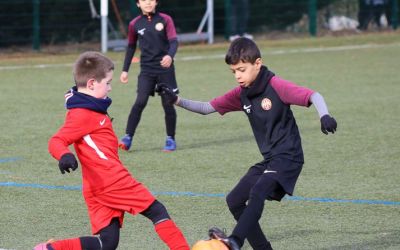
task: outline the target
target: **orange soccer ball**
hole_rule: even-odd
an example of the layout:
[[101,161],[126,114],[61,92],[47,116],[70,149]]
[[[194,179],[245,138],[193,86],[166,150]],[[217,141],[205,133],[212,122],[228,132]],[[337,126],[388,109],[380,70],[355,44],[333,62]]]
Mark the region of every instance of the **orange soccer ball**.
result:
[[222,242],[218,240],[214,239],[209,239],[211,240],[201,240],[196,242],[193,246],[191,250],[229,250],[229,248]]

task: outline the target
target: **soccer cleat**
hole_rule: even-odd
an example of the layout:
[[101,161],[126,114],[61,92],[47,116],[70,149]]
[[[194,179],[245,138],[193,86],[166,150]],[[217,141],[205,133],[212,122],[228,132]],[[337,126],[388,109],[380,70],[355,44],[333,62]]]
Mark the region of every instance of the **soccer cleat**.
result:
[[164,148],[163,149],[164,152],[171,152],[176,150],[176,143],[174,139],[170,136],[167,136]]
[[118,146],[122,149],[128,151],[130,148],[132,143],[133,137],[127,134],[125,136],[121,138]]
[[34,250],[54,250],[49,244],[55,241],[52,239],[51,239],[49,240],[45,243],[41,243],[37,245],[32,249]]
[[240,250],[240,248],[238,244],[233,238],[229,237],[226,236],[225,232],[220,229],[216,227],[214,227],[210,229],[209,230],[208,234],[211,239],[221,240],[219,241],[223,242],[229,249],[230,250]]

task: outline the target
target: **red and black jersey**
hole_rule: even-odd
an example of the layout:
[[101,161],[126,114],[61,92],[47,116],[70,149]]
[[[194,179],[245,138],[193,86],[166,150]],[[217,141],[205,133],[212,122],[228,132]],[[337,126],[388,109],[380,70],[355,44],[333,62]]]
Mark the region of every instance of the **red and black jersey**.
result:
[[266,161],[276,157],[280,157],[299,162],[304,162],[300,136],[296,122],[290,107],[293,104],[303,106],[310,106],[309,98],[315,92],[275,76],[264,65],[254,83],[248,88],[237,87],[228,92],[224,95],[213,99],[210,103],[221,115],[233,111],[244,111],[248,118],[260,151]]
[[[157,12],[150,15],[141,15],[132,20],[129,24],[128,33],[128,48],[136,48],[136,44],[139,43],[139,47],[141,51],[140,63],[141,65],[141,71],[145,73],[165,73],[166,71],[173,70],[173,66],[166,68],[161,67],[160,62],[165,55],[169,55],[173,58],[175,55],[177,48],[177,36],[175,27],[172,18],[166,14]],[[129,65],[124,65],[124,71],[128,71]],[[128,59],[125,64],[130,62]]]

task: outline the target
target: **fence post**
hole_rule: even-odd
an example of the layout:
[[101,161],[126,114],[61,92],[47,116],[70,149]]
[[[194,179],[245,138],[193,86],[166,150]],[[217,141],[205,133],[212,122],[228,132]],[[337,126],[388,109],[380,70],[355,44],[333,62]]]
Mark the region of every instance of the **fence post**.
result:
[[35,50],[39,51],[40,49],[40,0],[33,0],[32,5],[33,3],[33,18],[32,23],[33,27],[33,35],[32,46],[33,50]]
[[317,30],[317,0],[308,0],[308,9],[309,27],[309,32],[311,36],[316,36]]
[[391,15],[392,17],[391,21],[392,23],[392,27],[395,31],[397,29],[398,25],[398,13],[399,15],[398,1],[396,0],[392,0],[392,11]]
[[108,0],[101,0],[101,49],[102,53],[106,53],[108,50],[108,31],[107,27],[108,19]]

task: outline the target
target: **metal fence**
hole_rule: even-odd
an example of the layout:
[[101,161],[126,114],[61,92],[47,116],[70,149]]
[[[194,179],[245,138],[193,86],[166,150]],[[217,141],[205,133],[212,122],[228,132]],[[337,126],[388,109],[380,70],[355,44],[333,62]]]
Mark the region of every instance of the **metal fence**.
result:
[[[396,29],[399,17],[399,0],[384,0],[385,4],[379,11],[381,15],[377,24],[375,16],[378,9],[363,6],[366,1],[374,2],[372,0],[299,0],[295,1],[283,0],[249,0],[249,18],[246,32],[250,33],[255,36],[264,36],[271,32],[302,33],[317,36],[324,31],[337,31],[345,29]],[[101,42],[100,0],[0,0],[0,48],[20,46],[30,46],[38,50],[43,44],[64,44],[88,42]],[[206,0],[188,1],[171,0],[159,2],[158,10],[169,14],[173,17],[178,34],[197,32],[207,7]],[[109,39],[125,39],[129,21],[139,13],[135,0],[109,0],[109,16],[108,23]],[[231,5],[229,0],[214,0],[213,9],[213,34],[220,39],[229,39],[230,32],[233,16],[230,12]],[[358,24],[360,20],[368,25],[362,27]]]

